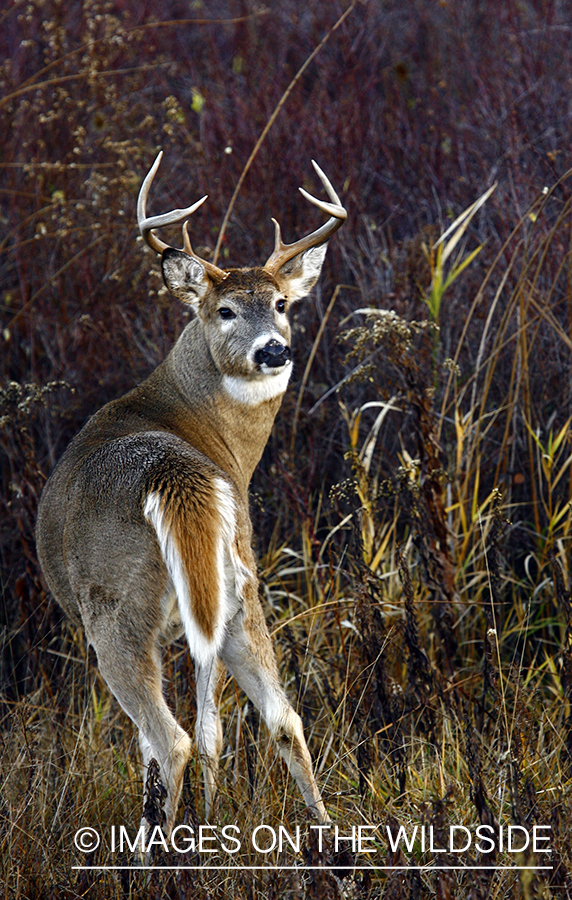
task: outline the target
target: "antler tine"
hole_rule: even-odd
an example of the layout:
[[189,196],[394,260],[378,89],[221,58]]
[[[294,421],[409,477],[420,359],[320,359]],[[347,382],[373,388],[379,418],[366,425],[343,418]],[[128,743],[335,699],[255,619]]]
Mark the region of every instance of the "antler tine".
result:
[[[160,151],[147,175],[142,183],[137,202],[137,216],[140,232],[147,245],[160,254],[170,246],[162,241],[153,233],[153,229],[179,223],[184,220],[185,226],[190,215],[204,203],[208,195],[206,195],[189,207],[184,209],[176,209],[161,215],[150,217],[146,217],[146,205],[150,188],[160,164],[164,151]],[[187,235],[185,242],[185,248],[191,245]],[[205,262],[194,255],[191,249],[190,253],[202,263]],[[218,273],[223,271],[217,269]]]
[[183,228],[184,252],[189,256],[199,261],[206,271],[207,275],[215,282],[219,282],[227,277],[229,272],[224,270],[204,259],[197,256],[193,251],[188,231],[188,221],[184,221]]
[[316,162],[312,159],[312,164],[321,181],[323,186],[332,202],[330,203],[317,199],[302,188],[298,188],[303,196],[314,205],[330,216],[327,222],[309,235],[289,245],[283,243],[279,224],[274,218],[275,232],[275,245],[274,250],[264,267],[270,274],[275,275],[285,263],[303,251],[323,243],[331,237],[335,231],[342,226],[347,217],[347,212],[328,178]]
[[[311,160],[314,169],[318,175],[330,199],[335,206],[343,209],[341,201],[334,189],[331,183],[321,168],[316,162],[315,160]],[[323,202],[316,199],[302,188],[299,188],[300,192],[308,199],[319,207]],[[324,204],[324,208],[330,205],[328,204]]]

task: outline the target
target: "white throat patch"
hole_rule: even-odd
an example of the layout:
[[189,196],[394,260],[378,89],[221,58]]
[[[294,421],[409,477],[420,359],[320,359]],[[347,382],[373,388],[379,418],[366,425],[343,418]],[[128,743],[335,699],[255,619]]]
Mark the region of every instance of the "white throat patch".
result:
[[232,399],[247,406],[255,406],[284,393],[287,387],[292,370],[292,365],[288,364],[279,374],[266,374],[253,378],[234,376],[222,376],[223,388]]

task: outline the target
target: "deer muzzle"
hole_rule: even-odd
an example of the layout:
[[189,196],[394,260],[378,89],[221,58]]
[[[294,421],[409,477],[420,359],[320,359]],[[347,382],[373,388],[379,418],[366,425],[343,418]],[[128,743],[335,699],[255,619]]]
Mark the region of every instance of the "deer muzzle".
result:
[[277,368],[284,367],[291,359],[291,351],[289,346],[285,345],[272,338],[264,347],[258,349],[254,356],[255,363],[260,367],[263,366],[270,368]]

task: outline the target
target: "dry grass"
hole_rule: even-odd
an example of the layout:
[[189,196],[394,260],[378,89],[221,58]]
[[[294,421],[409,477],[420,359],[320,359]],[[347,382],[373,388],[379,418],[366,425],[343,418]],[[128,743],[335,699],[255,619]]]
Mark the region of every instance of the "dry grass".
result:
[[[568,174],[571,55],[569,28],[559,4],[505,3],[357,3],[307,66],[307,60],[349,5],[287,1],[278,10],[245,3],[30,2],[3,11],[0,117],[5,138],[0,191],[1,467],[0,858],[5,898],[245,897],[492,898],[572,898],[572,721],[571,492],[572,208]],[[281,219],[287,240],[310,225],[295,196],[313,155],[342,188],[351,221],[333,240],[322,284],[294,318],[297,372],[253,485],[253,510],[266,608],[287,687],[301,713],[329,811],[339,826],[380,825],[375,864],[412,866],[428,861],[419,844],[392,852],[384,829],[432,827],[438,847],[452,825],[551,826],[552,871],[354,871],[345,881],[328,871],[85,872],[73,865],[133,865],[133,855],[110,852],[110,826],[136,831],[143,787],[133,728],[104,686],[81,634],[67,624],[42,586],[32,536],[37,500],[46,476],[87,415],[145,375],[164,355],[187,319],[161,288],[157,266],[136,241],[134,207],[139,181],[160,145],[167,161],[156,208],[177,206],[210,193],[192,225],[200,253],[208,256],[219,244],[221,265],[259,262],[270,249],[269,211]],[[302,803],[252,709],[230,681],[222,699],[225,739],[216,822],[250,835],[260,823],[302,830],[302,852],[258,854],[245,846],[231,862],[352,866],[356,855],[317,850]],[[193,728],[193,668],[183,644],[165,658],[165,691],[178,720]],[[178,819],[197,827],[203,812],[200,766],[192,762]],[[497,188],[472,218],[458,244],[439,235],[496,180]],[[441,864],[514,864],[513,854],[476,854],[442,854]],[[80,825],[100,828],[105,840],[96,852],[82,857],[72,842]],[[219,226],[258,139],[271,120],[222,234]],[[541,855],[520,854],[519,865],[542,865]]]

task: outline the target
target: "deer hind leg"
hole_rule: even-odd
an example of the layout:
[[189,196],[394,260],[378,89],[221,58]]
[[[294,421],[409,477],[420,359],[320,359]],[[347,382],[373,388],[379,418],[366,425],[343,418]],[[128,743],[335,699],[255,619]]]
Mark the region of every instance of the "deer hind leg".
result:
[[[158,650],[150,638],[148,645],[131,643],[119,633],[111,636],[109,627],[101,640],[91,637],[91,642],[97,653],[99,670],[110,689],[124,710],[138,728],[144,768],[144,782],[149,761],[153,758],[159,763],[161,781],[167,791],[164,808],[165,816],[164,830],[169,835],[173,826],[182,788],[184,771],[191,751],[191,740],[187,733],[179,726],[167,705],[162,694],[161,665]],[[114,630],[122,631],[114,624]]]
[[320,795],[314,776],[311,758],[305,739],[301,719],[290,704],[280,681],[273,647],[258,598],[254,595],[247,613],[239,612],[228,626],[226,639],[221,652],[221,657],[231,673],[262,715],[282,757],[300,789],[306,804],[322,825],[331,821]]
[[223,679],[217,653],[224,639],[227,620],[237,608],[237,593],[246,575],[233,550],[236,527],[236,507],[232,486],[214,471],[179,459],[182,475],[176,491],[168,478],[147,494],[143,513],[154,528],[165,565],[176,593],[179,612],[191,654],[195,663],[197,703],[196,739],[203,766],[206,818],[211,814],[217,784],[218,762],[222,745],[222,732],[218,708]]
[[219,710],[220,696],[224,682],[224,671],[218,659],[215,658],[208,663],[196,664],[195,669],[197,707],[196,720],[196,738],[198,750],[201,757],[205,790],[205,818],[207,822],[212,812],[217,787],[218,768],[223,739]]

